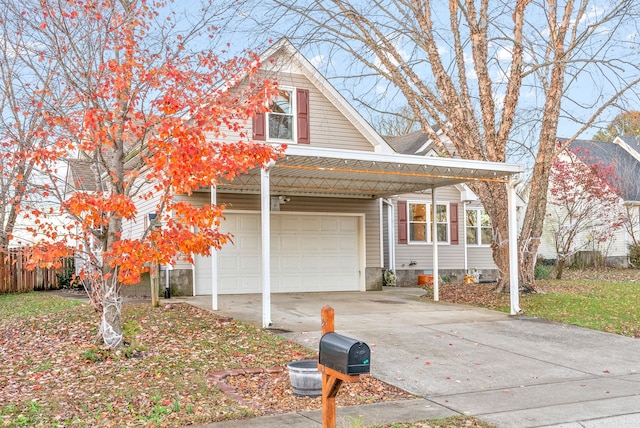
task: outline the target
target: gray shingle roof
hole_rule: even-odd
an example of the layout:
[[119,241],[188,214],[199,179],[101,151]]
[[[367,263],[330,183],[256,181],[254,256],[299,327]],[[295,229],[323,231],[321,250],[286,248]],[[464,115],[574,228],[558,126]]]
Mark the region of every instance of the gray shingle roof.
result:
[[[432,149],[437,152],[441,152],[432,141],[426,147],[420,150],[429,140],[426,134],[419,130],[400,136],[383,136],[385,140],[397,153],[415,155],[425,155]],[[455,158],[459,158],[454,146],[448,139],[443,137],[442,141],[449,155]],[[434,131],[438,132],[439,128],[434,126]]]
[[428,138],[422,131],[416,131],[400,136],[384,136],[385,141],[398,153],[415,155],[414,154],[427,142]]
[[[640,162],[626,150],[616,143],[610,142],[599,142],[588,140],[576,140],[571,144],[570,149],[580,149],[575,153],[582,161],[588,164],[593,164],[600,161],[606,165],[613,165],[616,177],[612,177],[621,190],[623,198],[628,201],[640,201]],[[629,146],[640,154],[640,141],[632,137],[622,138]]]

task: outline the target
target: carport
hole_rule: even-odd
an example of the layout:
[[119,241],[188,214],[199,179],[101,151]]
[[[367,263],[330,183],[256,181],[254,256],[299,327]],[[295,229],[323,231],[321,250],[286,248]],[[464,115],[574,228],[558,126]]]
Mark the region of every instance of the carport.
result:
[[[212,204],[216,202],[216,192],[260,194],[261,204],[262,257],[261,276],[262,302],[262,327],[271,326],[270,219],[271,196],[275,195],[308,196],[339,198],[356,198],[377,199],[400,194],[431,190],[432,206],[436,206],[436,188],[473,181],[492,181],[502,183],[508,187],[510,280],[511,314],[520,312],[518,296],[516,198],[513,178],[524,171],[521,165],[436,157],[430,157],[387,153],[321,148],[303,145],[292,145],[287,148],[283,157],[261,168],[255,168],[230,182],[221,183],[211,191]],[[218,310],[218,299],[217,252],[212,255],[212,310]],[[434,300],[438,301],[438,245],[433,243]],[[433,234],[437,235],[436,222],[432,222]]]

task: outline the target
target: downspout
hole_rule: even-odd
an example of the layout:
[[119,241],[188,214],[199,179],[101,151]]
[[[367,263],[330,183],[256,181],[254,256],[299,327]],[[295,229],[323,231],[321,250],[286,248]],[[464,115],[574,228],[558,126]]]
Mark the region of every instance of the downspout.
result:
[[394,206],[392,202],[387,199],[383,198],[382,201],[387,207],[387,233],[388,245],[389,263],[389,267],[395,274],[396,270],[395,245]]

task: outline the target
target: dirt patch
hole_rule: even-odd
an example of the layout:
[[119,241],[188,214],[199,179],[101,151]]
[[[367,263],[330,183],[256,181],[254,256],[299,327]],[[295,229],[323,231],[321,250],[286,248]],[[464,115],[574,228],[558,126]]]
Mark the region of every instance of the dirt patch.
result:
[[[320,410],[322,405],[321,397],[299,397],[294,395],[287,368],[279,367],[269,370],[258,370],[246,369],[243,373],[233,372],[226,374],[215,374],[211,376],[221,390],[231,398],[251,408],[258,414],[276,414],[314,410]],[[370,375],[361,375],[358,383],[343,383],[336,398],[336,406],[350,406],[393,401],[415,398],[412,394],[381,381]]]

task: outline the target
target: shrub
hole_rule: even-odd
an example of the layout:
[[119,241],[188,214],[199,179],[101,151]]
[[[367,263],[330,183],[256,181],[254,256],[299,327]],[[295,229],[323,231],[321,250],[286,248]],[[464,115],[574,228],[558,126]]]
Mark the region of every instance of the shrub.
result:
[[636,245],[631,245],[629,248],[630,259],[630,263],[635,267],[640,268],[640,244]]
[[553,269],[550,267],[545,265],[539,264],[535,266],[534,274],[534,278],[537,280],[542,279],[546,279],[550,277],[552,273]]
[[60,274],[56,274],[58,281],[60,287],[65,289],[72,288],[76,286],[75,267],[75,260],[72,256],[66,259],[65,267]]

